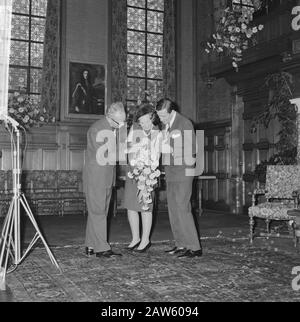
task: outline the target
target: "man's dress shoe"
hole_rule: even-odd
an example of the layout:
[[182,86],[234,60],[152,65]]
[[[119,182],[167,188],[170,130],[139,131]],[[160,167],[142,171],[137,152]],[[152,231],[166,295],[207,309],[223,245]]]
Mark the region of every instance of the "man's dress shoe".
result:
[[108,258],[116,256],[122,256],[122,254],[116,253],[111,250],[107,250],[109,251],[99,252],[97,252],[96,255],[96,257],[104,257]]
[[176,257],[181,258],[188,258],[201,257],[202,255],[202,249],[196,251],[188,250],[184,252],[185,253],[179,255],[179,256]]
[[86,247],[85,250],[85,254],[89,256],[91,256],[95,254],[94,250],[91,248]]
[[173,249],[167,250],[164,252],[172,255],[174,254],[177,254],[183,252],[187,251],[185,250],[187,249],[183,248],[174,247]]

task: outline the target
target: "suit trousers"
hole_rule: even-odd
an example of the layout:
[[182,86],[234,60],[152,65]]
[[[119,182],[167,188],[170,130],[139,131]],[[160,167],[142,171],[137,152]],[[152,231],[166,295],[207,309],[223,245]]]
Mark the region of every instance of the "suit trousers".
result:
[[107,241],[107,219],[109,208],[112,192],[112,188],[99,187],[87,186],[86,189],[86,200],[87,204],[88,216],[86,230],[86,238],[85,243],[86,247],[93,248],[95,252],[101,252],[106,251],[111,249],[111,248]]
[[180,248],[182,247],[194,251],[201,249],[199,238],[191,210],[192,180],[187,180],[179,182],[167,182],[167,197],[169,217],[171,227],[175,241],[175,246]]

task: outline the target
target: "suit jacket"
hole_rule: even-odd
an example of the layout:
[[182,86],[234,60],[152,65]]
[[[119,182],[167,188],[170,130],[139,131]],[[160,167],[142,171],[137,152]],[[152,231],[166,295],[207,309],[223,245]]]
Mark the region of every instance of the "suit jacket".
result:
[[177,182],[188,181],[193,180],[193,177],[187,176],[186,173],[186,169],[190,169],[195,167],[196,143],[196,137],[194,128],[192,122],[188,119],[182,115],[177,112],[174,122],[172,126],[169,131],[170,135],[170,145],[173,149],[172,155],[168,154],[163,154],[163,164],[165,167],[166,181],[171,182]]
[[[111,188],[115,183],[115,176],[116,178],[115,170],[116,166],[108,164],[106,165],[99,165],[96,158],[97,153],[100,147],[107,142],[96,142],[97,134],[102,130],[109,130],[113,131],[107,120],[105,116],[103,116],[89,128],[87,135],[87,147],[86,158],[84,167],[83,172],[83,187],[85,192],[87,192],[87,186],[96,189],[107,188]],[[116,139],[113,144],[115,145],[110,147],[110,151],[116,152]]]

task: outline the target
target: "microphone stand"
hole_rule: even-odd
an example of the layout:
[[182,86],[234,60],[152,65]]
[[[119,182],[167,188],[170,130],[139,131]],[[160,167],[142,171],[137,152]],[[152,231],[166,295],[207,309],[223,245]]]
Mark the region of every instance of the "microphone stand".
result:
[[[15,270],[20,263],[21,263],[37,241],[41,239],[53,265],[54,265],[61,271],[59,266],[40,230],[35,219],[24,194],[21,191],[21,187],[20,178],[21,174],[20,157],[20,138],[19,123],[7,115],[0,115],[0,120],[4,120],[6,126],[11,125],[13,133],[11,133],[12,137],[15,133],[16,139],[16,143],[13,144],[13,167],[12,171],[13,183],[13,196],[10,204],[9,209],[4,221],[0,241],[0,290],[6,291],[6,274],[7,274]],[[32,224],[35,229],[36,233],[23,255],[22,256],[20,230],[20,216],[21,206],[29,218]],[[12,269],[8,269],[9,257],[12,261]]]

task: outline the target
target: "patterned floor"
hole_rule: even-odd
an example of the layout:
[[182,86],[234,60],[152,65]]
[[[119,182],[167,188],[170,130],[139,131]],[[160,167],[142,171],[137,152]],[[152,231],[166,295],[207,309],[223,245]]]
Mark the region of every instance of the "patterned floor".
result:
[[113,249],[123,253],[123,258],[109,259],[88,258],[83,254],[84,248],[80,246],[58,247],[53,250],[63,272],[61,275],[51,263],[44,248],[36,248],[15,271],[7,276],[7,283],[13,294],[13,301],[50,302],[168,302],[178,301],[183,302],[220,301],[224,302],[239,301],[300,301],[300,291],[293,291],[292,284],[293,277],[292,272],[293,267],[300,266],[300,254],[292,247],[287,251],[280,251],[268,240],[258,243],[253,247],[249,246],[248,240],[244,238],[231,239],[227,238],[210,238],[203,240],[204,257],[200,258],[179,260],[175,257],[166,254],[162,251],[173,245],[169,242],[155,243],[146,254],[137,254],[124,250],[124,245],[114,245]]

